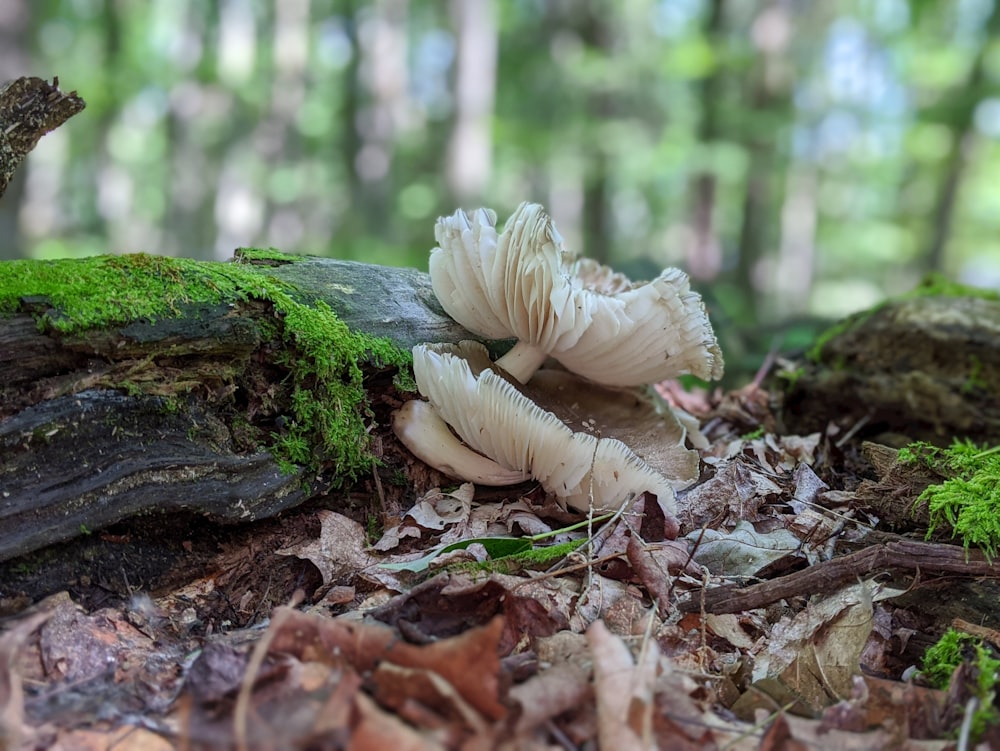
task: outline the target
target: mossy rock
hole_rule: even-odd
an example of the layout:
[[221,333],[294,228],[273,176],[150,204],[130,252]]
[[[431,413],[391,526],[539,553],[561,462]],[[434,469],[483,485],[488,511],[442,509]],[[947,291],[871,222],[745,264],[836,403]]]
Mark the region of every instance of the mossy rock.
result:
[[1000,391],[1000,298],[989,292],[972,296],[965,287],[956,294],[921,294],[904,296],[848,318],[822,336],[789,383],[782,404],[786,429],[800,433],[824,429],[831,421],[847,429],[864,420],[863,436],[889,431],[943,445],[959,436],[992,443],[1000,441],[1000,404],[995,397]]

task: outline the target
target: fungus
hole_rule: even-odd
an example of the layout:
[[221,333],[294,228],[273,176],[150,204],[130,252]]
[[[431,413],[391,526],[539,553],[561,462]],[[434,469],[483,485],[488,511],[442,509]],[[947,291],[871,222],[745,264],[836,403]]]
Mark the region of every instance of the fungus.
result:
[[571,371],[606,386],[634,386],[689,373],[709,381],[722,376],[723,358],[699,294],[691,291],[686,274],[677,269],[666,269],[652,282],[637,284],[592,260],[578,260],[566,250],[552,221],[539,205],[523,203],[508,220],[502,233],[496,233],[496,214],[483,208],[468,214],[462,210],[438,220],[434,231],[439,246],[432,250],[429,264],[433,290],[447,313],[467,329],[488,339],[518,338],[515,346],[496,363],[521,383],[527,382],[550,355]]
[[402,443],[418,458],[449,476],[483,485],[496,486],[512,485],[528,480],[530,476],[523,471],[509,469],[470,449],[457,440],[445,422],[430,403],[419,400],[410,400],[392,415],[393,430]]
[[[619,440],[571,430],[558,416],[538,406],[499,374],[489,369],[490,361],[484,346],[476,342],[463,342],[459,345],[419,345],[413,348],[414,374],[420,393],[429,398],[430,410],[420,408],[420,421],[428,421],[435,440],[422,443],[414,452],[429,464],[459,479],[473,479],[471,475],[503,477],[501,472],[479,461],[484,457],[509,473],[504,479],[529,476],[539,482],[543,488],[576,510],[599,510],[616,509],[630,498],[647,491],[655,495],[668,516],[676,515],[674,484]],[[697,455],[678,444],[667,449],[678,455],[677,466],[685,465],[697,472]],[[405,443],[414,427],[405,414],[394,414],[394,429]],[[448,424],[466,445],[442,429]],[[674,480],[682,485],[693,479],[689,468],[686,478]]]

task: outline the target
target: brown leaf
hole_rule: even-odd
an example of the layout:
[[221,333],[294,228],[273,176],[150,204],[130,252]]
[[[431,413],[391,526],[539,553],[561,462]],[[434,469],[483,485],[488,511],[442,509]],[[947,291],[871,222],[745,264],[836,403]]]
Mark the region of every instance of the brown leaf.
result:
[[322,509],[317,514],[321,522],[321,531],[317,539],[294,545],[275,551],[279,555],[293,556],[311,561],[318,569],[326,586],[334,583],[344,585],[350,584],[357,575],[398,592],[406,588],[401,575],[378,566],[383,560],[369,553],[364,528],[358,523],[341,514]]
[[363,673],[371,671],[381,662],[386,661],[399,666],[431,670],[450,682],[468,703],[493,721],[502,717],[507,711],[499,701],[499,638],[503,628],[503,618],[496,618],[484,627],[473,628],[458,636],[421,646],[404,643],[392,628],[342,619],[329,619],[279,607],[274,615],[285,613],[278,632],[274,634],[270,651],[292,654],[300,659],[332,663],[344,661]]
[[17,659],[27,638],[52,615],[52,611],[42,610],[20,618],[6,631],[0,637],[0,748],[16,749],[20,747],[22,737],[25,733],[24,720],[24,698],[21,674],[17,665]]
[[598,735],[601,748],[629,751],[654,748],[652,733],[653,688],[660,652],[653,641],[645,643],[638,665],[634,663],[629,649],[621,639],[610,632],[602,621],[595,621],[587,631],[587,639],[594,656],[594,688],[597,700]]
[[437,751],[445,748],[440,744],[425,737],[393,715],[383,710],[363,693],[359,693],[356,698],[356,710],[358,714],[358,721],[354,728],[346,747],[347,751],[384,751],[389,748],[395,751]]

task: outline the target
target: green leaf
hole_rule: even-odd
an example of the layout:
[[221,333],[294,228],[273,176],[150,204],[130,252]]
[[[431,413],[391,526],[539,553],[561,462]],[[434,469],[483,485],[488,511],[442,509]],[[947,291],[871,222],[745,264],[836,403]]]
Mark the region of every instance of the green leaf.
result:
[[467,548],[471,545],[477,543],[482,544],[491,558],[496,559],[510,556],[530,550],[532,546],[531,538],[497,537],[480,537],[459,541],[434,548],[430,552],[418,559],[396,563],[387,563],[379,564],[382,569],[418,572],[425,571],[433,560],[444,553]]

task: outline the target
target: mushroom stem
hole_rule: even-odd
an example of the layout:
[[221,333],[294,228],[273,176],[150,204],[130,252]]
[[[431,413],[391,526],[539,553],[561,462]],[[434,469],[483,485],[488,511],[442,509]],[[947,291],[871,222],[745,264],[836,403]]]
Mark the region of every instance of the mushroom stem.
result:
[[484,485],[497,486],[515,485],[531,478],[528,473],[509,469],[470,449],[459,441],[430,403],[412,399],[392,414],[393,431],[402,443],[416,456],[427,464],[452,477]]
[[544,350],[525,341],[519,340],[509,351],[498,359],[495,364],[499,366],[507,373],[521,383],[527,383],[548,357],[548,353]]

